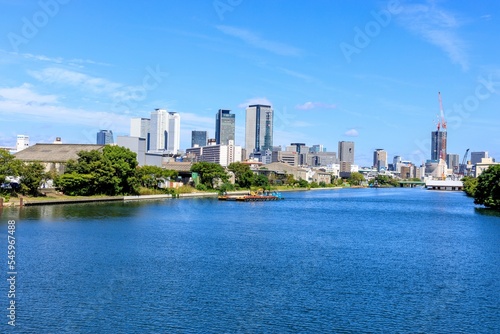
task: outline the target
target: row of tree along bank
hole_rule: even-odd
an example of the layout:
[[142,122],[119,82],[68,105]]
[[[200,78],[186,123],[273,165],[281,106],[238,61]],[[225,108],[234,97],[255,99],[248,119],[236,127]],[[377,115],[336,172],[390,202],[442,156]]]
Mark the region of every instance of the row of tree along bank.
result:
[[[278,185],[271,181],[264,175],[255,175],[248,165],[237,162],[230,165],[227,169],[216,163],[202,162],[196,163],[191,166],[191,172],[196,173],[200,179],[195,188],[194,183],[176,189],[162,188],[162,183],[171,180],[176,180],[179,172],[154,166],[138,166],[135,153],[126,148],[118,146],[105,146],[102,150],[84,151],[78,152],[78,160],[70,160],[66,165],[64,174],[59,175],[54,171],[45,172],[43,164],[36,162],[24,163],[5,150],[0,150],[0,195],[8,200],[12,196],[16,197],[20,195],[36,197],[43,195],[40,188],[44,184],[53,183],[57,190],[68,196],[87,196],[102,195],[106,196],[170,194],[188,193],[194,191],[228,191],[241,189],[262,188],[267,188]],[[292,175],[287,175],[281,186],[295,188],[320,187],[334,186],[345,183],[341,180],[333,185],[309,183],[305,180],[295,180]],[[229,171],[235,175],[236,184],[229,183]],[[355,175],[352,179],[353,185],[358,184]]]
[[[12,196],[16,197],[20,195],[36,197],[42,195],[40,188],[42,184],[53,183],[57,190],[68,196],[88,196],[101,195],[105,196],[171,194],[187,193],[195,191],[217,191],[221,192],[257,188],[269,189],[273,187],[290,188],[310,188],[344,186],[359,186],[364,180],[363,174],[353,172],[349,179],[334,179],[331,184],[321,183],[310,183],[302,179],[297,180],[291,175],[287,175],[281,180],[268,179],[265,175],[254,173],[247,164],[238,162],[230,164],[227,169],[216,163],[202,162],[196,163],[191,166],[191,172],[196,173],[199,179],[195,182],[176,189],[162,187],[166,181],[176,180],[179,172],[154,166],[138,166],[135,153],[126,148],[117,146],[106,146],[101,150],[85,151],[79,152],[77,160],[70,160],[66,165],[64,174],[59,175],[54,171],[45,172],[43,165],[37,162],[24,163],[4,150],[0,150],[0,182],[3,186],[0,190],[0,195],[8,200]],[[228,172],[234,174],[235,183],[229,182],[230,176]],[[5,182],[14,178],[20,182]]]
[[471,177],[463,177],[464,190],[468,196],[473,197],[475,204],[479,204],[492,209],[500,210],[500,165],[492,165],[477,178]]
[[[16,159],[5,150],[0,150],[0,196],[5,197],[24,195],[35,197],[41,195],[39,187],[51,179],[57,190],[68,196],[92,196],[96,195],[113,196],[169,194],[189,193],[195,191],[217,191],[221,192],[257,188],[267,189],[276,188],[286,189],[349,186],[359,186],[366,185],[364,176],[360,173],[352,173],[348,179],[333,179],[331,184],[308,182],[302,179],[296,180],[293,176],[288,174],[278,181],[261,174],[255,174],[247,164],[238,162],[230,164],[226,169],[217,163],[199,162],[192,165],[191,170],[199,179],[192,183],[176,189],[161,187],[168,180],[176,180],[179,172],[154,166],[138,166],[135,153],[126,148],[117,146],[106,146],[101,150],[83,151],[78,154],[78,159],[67,163],[64,174],[59,175],[54,171],[45,172],[42,164],[36,162],[24,163]],[[475,203],[498,209],[500,208],[500,165],[494,165],[487,170],[478,178],[464,178],[464,189],[468,195],[474,197]],[[391,187],[398,186],[398,180],[384,175],[380,175],[370,181],[371,185]],[[5,186],[6,177],[17,177],[21,182]],[[229,171],[234,175],[234,183],[229,182]]]

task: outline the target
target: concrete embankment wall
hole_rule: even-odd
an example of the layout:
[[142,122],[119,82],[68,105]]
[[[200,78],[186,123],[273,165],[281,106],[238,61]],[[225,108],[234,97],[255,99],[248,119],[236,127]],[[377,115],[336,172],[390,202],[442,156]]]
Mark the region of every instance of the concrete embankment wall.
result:
[[[12,199],[7,203],[1,203],[5,206],[33,206],[48,205],[71,204],[83,203],[102,202],[136,201],[141,200],[154,200],[171,199],[173,195],[167,194],[162,194],[158,195],[151,195],[129,196],[96,197],[82,198],[68,198],[57,200],[58,199],[44,200],[31,200],[28,198],[20,198],[14,202]],[[180,194],[178,198],[194,198],[217,197],[218,193],[188,193],[184,194]]]
[[[18,198],[14,203],[13,199],[7,203],[3,202],[3,206],[33,206],[48,205],[71,204],[83,203],[102,202],[134,201],[143,200],[154,200],[171,199],[173,195],[167,194],[162,194],[158,195],[150,195],[128,196],[95,197],[83,198],[71,198],[44,200],[32,200],[29,198]],[[179,194],[177,198],[216,198],[219,194],[215,192],[197,192],[193,193]],[[233,191],[226,193],[229,195],[245,195],[249,193],[248,189],[240,191]],[[280,192],[293,191],[307,191],[307,188],[296,188],[292,189],[279,190]],[[329,190],[334,188],[325,188]]]

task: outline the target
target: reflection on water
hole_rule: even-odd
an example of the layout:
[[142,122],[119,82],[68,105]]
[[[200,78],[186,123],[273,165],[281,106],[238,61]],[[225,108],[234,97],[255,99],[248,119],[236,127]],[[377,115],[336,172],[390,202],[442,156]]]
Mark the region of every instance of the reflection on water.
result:
[[482,215],[496,217],[500,217],[500,211],[487,208],[476,207],[475,210],[475,212]]
[[[230,332],[355,332],[500,333],[500,246],[500,217],[490,211],[475,208],[471,199],[460,193],[435,192],[418,189],[345,189],[287,193],[285,201],[247,203],[218,201],[213,199],[189,199],[142,202],[62,205],[3,210],[1,227],[5,235],[6,219],[17,219],[17,240],[19,323],[24,332],[165,332],[169,333]],[[1,298],[0,307],[5,310],[7,298]]]

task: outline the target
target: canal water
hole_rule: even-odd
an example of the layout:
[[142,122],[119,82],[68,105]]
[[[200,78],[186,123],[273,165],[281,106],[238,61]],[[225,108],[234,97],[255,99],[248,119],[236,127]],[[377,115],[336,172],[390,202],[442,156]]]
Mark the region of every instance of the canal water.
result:
[[[4,273],[7,278],[7,220],[16,220],[16,333],[364,333],[500,333],[500,215],[476,207],[462,192],[436,192],[419,189],[343,189],[285,193],[285,201],[244,203],[238,202],[219,202],[213,199],[175,199],[162,201],[44,206],[2,210],[0,221],[0,243]],[[7,331],[8,281],[0,285],[1,329]]]

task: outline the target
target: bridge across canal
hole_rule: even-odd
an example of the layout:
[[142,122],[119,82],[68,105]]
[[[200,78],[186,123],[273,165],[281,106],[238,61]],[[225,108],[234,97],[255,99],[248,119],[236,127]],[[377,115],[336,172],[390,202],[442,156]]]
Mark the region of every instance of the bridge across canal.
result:
[[402,187],[408,187],[412,188],[414,187],[425,186],[426,184],[426,182],[420,181],[399,181],[399,186]]

